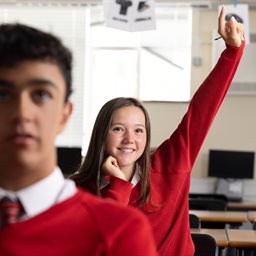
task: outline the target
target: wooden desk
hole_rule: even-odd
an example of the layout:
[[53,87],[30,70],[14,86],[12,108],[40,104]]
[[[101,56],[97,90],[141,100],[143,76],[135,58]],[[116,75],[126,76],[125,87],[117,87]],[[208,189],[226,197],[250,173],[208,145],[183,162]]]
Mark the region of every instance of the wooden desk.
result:
[[227,235],[225,229],[191,229],[191,233],[202,234],[208,234],[212,236],[215,239],[218,246],[219,247],[226,247],[230,244],[228,244],[228,240]]
[[220,247],[224,247],[243,248],[256,248],[256,230],[250,230],[230,229],[191,229],[191,233],[207,234],[211,235],[215,239],[218,246]]
[[230,200],[227,204],[228,210],[233,210],[231,211],[235,210],[244,211],[252,210],[256,210],[256,201],[248,201],[234,202],[230,202]]
[[256,222],[256,211],[248,211],[248,217],[249,221],[254,222]]
[[256,230],[246,230],[232,229],[228,229],[227,231],[227,235],[230,247],[239,248],[256,248]]
[[247,212],[241,211],[217,211],[199,210],[191,210],[188,212],[197,215],[202,222],[206,221],[209,222],[218,222],[236,224],[242,223],[248,221],[248,217]]

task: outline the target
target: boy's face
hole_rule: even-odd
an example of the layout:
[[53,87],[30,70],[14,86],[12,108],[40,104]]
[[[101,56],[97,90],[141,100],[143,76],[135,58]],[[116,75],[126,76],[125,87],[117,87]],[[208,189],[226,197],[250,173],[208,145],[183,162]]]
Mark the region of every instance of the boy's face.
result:
[[[9,68],[0,68],[0,186],[7,188],[18,189],[31,184],[48,175],[53,169],[56,163],[55,154],[55,138],[63,129],[71,113],[72,107],[70,102],[64,104],[64,99],[66,90],[65,83],[60,71],[56,65],[48,62],[34,61],[25,61],[15,67]],[[21,182],[22,184],[11,185],[15,180]]]

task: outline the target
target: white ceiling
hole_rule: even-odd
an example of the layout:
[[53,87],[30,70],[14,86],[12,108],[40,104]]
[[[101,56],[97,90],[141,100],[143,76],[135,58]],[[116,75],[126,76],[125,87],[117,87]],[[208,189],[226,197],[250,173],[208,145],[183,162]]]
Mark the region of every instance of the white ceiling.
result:
[[[173,4],[178,5],[185,4],[189,4],[193,6],[200,7],[216,8],[218,5],[227,4],[231,4],[235,2],[232,0],[155,0],[155,3],[160,4]],[[103,3],[104,0],[0,0],[0,4],[9,4],[36,3],[59,3],[80,4],[84,5],[89,4],[96,4]],[[236,2],[240,4],[248,4],[252,8],[256,8],[256,0],[237,0]]]

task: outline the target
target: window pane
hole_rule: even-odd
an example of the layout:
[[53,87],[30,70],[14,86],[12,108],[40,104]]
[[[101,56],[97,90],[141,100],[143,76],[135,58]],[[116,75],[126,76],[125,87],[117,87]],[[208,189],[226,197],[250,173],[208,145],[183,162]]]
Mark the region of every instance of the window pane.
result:
[[[192,9],[188,7],[182,7],[166,6],[156,7],[156,12],[157,30],[138,32],[130,32],[113,29],[104,26],[104,22],[103,7],[98,6],[92,9],[91,14],[93,22],[91,24],[91,48],[109,49],[112,53],[129,49],[134,49],[134,54],[137,50],[137,61],[133,65],[137,67],[137,75],[135,72],[134,84],[124,85],[127,86],[137,87],[135,96],[144,101],[188,101],[190,98],[190,80],[192,32]],[[122,66],[122,62],[127,60],[120,58],[117,64]],[[94,80],[93,87],[99,87],[98,82]],[[110,71],[114,77],[119,77],[118,73],[113,73]],[[90,64],[94,68],[95,62]],[[123,75],[122,71],[116,70],[122,74]],[[103,51],[97,54],[103,54]],[[101,61],[98,56],[98,62]]]
[[[190,56],[190,51],[187,49],[176,49],[175,51],[171,50],[158,51],[150,48],[150,51],[144,49],[141,53],[140,72],[140,77],[139,96],[141,100],[148,101],[188,101],[190,97],[190,60],[189,58],[186,64],[185,60]],[[159,54],[161,51],[161,56]]]
[[142,45],[143,49],[140,58],[140,67],[139,98],[145,101],[188,101],[190,98],[190,80],[191,58],[192,18],[192,10],[189,8],[171,8],[163,7],[156,9],[157,25],[157,30],[146,32],[142,34]]

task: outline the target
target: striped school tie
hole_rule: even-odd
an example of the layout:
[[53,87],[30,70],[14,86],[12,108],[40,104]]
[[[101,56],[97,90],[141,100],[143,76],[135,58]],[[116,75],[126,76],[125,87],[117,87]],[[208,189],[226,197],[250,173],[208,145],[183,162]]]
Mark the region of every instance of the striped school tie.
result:
[[0,226],[3,226],[8,224],[17,222],[20,216],[21,211],[22,207],[20,201],[16,199],[16,200],[11,199],[8,197],[4,197],[0,202]]

